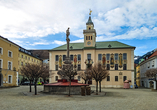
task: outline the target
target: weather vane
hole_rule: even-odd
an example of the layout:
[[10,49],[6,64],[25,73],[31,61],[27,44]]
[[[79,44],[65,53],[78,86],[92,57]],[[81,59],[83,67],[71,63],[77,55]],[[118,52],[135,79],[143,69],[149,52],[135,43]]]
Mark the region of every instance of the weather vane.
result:
[[89,15],[91,15],[92,10],[90,9],[89,8],[90,12]]

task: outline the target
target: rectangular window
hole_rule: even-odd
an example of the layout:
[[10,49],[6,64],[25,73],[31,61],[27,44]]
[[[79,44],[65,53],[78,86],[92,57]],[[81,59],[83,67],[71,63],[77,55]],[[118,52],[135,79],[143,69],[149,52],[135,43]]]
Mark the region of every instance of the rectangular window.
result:
[[110,54],[107,54],[106,56],[108,61],[110,58]]
[[66,55],[63,55],[63,61],[65,61],[66,57]]
[[115,53],[115,60],[118,60],[118,53]]
[[27,56],[25,56],[25,59],[27,59]]
[[102,60],[102,54],[98,54],[98,60]]
[[56,72],[58,69],[58,65],[56,65],[55,68]]
[[123,70],[127,70],[127,65],[125,64],[123,64]]
[[92,41],[92,37],[91,35],[91,39]]
[[123,60],[127,60],[127,53],[123,53]]
[[87,59],[90,60],[91,60],[91,54],[87,54]]
[[3,52],[3,48],[0,47],[0,53],[2,56]]
[[23,58],[23,55],[21,55],[21,58]]
[[56,62],[57,61],[59,61],[59,56],[57,54],[55,57]]
[[115,76],[115,81],[118,81],[118,76]]
[[8,56],[11,57],[12,57],[12,52],[10,51],[8,51]]
[[34,63],[36,61],[34,58]]
[[78,76],[78,81],[80,81],[80,76]]
[[81,55],[79,53],[78,57],[78,61],[81,61]]
[[107,70],[110,70],[110,64],[107,64]]
[[123,81],[127,80],[127,76],[123,76]]
[[58,76],[55,76],[55,81],[58,81]]
[[0,59],[0,68],[2,68],[2,63],[3,65],[2,59]]
[[32,61],[33,63],[33,58]]
[[23,66],[23,62],[21,62],[21,66]]
[[89,38],[90,41],[90,36],[88,36]]
[[110,81],[110,76],[107,76],[107,81]]
[[30,57],[28,57],[28,60],[30,60]]
[[78,64],[78,70],[81,70],[81,66],[82,65]]
[[12,70],[12,62],[8,62],[8,70]]
[[73,55],[70,55],[70,60],[73,61]]
[[118,64],[115,64],[115,70],[118,70]]
[[10,74],[8,77],[8,83],[12,83],[12,76]]

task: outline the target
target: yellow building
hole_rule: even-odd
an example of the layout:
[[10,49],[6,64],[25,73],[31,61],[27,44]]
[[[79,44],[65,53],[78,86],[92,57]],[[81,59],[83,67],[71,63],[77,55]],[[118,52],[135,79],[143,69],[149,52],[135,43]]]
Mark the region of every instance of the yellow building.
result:
[[1,36],[0,37],[0,68],[2,68],[2,71],[0,75],[0,86],[17,86],[18,84],[18,79],[17,81],[18,75],[18,71],[17,73],[18,65],[18,56],[19,46],[16,44]]
[[35,56],[33,56],[33,54],[29,51],[21,47],[19,47],[18,60],[18,64],[19,78],[18,79],[20,84],[21,82],[21,81],[23,77],[23,76],[20,71],[20,68],[24,65],[29,64],[27,63],[32,63],[37,64],[42,63],[42,60],[39,58]]
[[26,65],[28,63],[34,63],[39,64],[37,63],[42,63],[42,60],[35,56],[29,51],[12,42],[6,38],[0,36],[0,66],[2,73],[1,71],[0,78],[0,86],[18,86],[18,85],[21,81],[23,77],[23,75],[21,75],[20,70],[21,66]]
[[[109,71],[110,75],[106,79],[102,81],[102,87],[114,87],[119,88],[123,87],[125,79],[130,80],[131,80],[131,84],[134,88],[134,51],[135,47],[116,41],[96,42],[96,30],[94,29],[94,25],[91,19],[90,15],[89,18],[86,24],[86,28],[83,32],[84,36],[84,43],[71,43],[69,44],[70,50],[70,57],[72,64],[77,66],[78,71],[83,71],[85,70],[87,66],[84,62],[93,62],[93,65],[99,62],[106,67]],[[57,72],[59,69],[59,67],[64,66],[64,62],[66,57],[67,49],[67,44],[60,46],[51,50],[49,50],[49,67],[53,74],[50,73],[50,80],[49,78],[50,83],[57,82],[58,79],[60,79],[59,74],[58,76]],[[79,80],[77,81],[80,83],[84,82],[82,78],[81,80],[79,75],[74,78]],[[96,85],[96,84],[95,80],[91,79],[92,80],[88,81],[94,85]]]
[[136,83],[139,88],[140,85],[140,65],[137,65],[136,68]]

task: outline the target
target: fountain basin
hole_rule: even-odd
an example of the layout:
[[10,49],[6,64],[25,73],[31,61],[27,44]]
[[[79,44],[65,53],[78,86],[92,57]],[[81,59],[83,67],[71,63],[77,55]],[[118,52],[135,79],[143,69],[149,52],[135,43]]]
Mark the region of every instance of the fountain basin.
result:
[[[56,83],[44,84],[44,91],[42,91],[46,93],[57,94],[63,94],[64,95],[69,94],[69,85],[70,81],[69,83],[68,81],[64,79],[62,80],[58,80],[58,82]],[[80,95],[81,93],[81,86],[85,86],[85,87],[90,85],[88,84],[86,84],[78,83],[78,80],[72,80],[71,83],[71,87],[71,91],[70,91],[72,95]]]

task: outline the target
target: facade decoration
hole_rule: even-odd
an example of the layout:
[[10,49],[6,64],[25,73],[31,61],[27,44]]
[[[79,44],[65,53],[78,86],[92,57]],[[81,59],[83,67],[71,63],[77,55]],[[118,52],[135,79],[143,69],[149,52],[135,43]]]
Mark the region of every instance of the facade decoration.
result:
[[104,67],[106,64],[106,58],[104,53],[102,57],[102,63]]
[[122,54],[120,52],[119,57],[119,67],[122,68]]
[[76,69],[77,65],[76,67],[77,63],[77,55],[74,55],[74,66]]
[[63,67],[62,66],[62,55],[60,55],[59,58],[59,68]]
[[114,67],[114,54],[112,52],[110,62],[111,69],[112,68]]

